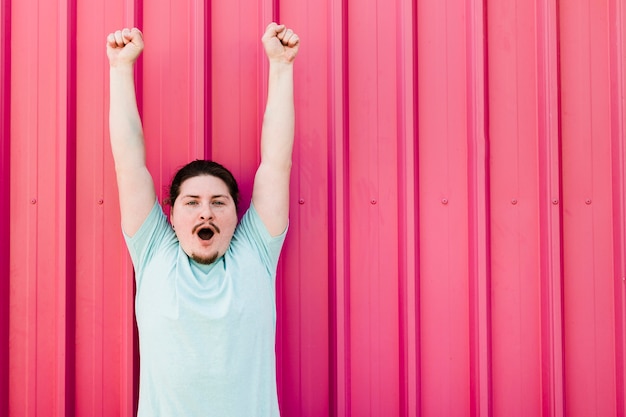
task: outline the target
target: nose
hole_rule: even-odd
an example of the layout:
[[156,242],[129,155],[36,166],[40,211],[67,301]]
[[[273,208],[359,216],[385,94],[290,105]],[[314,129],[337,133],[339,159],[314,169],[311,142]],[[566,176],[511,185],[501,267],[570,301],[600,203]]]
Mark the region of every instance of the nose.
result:
[[208,204],[203,204],[202,207],[200,214],[200,218],[203,220],[209,220],[213,219],[213,211],[212,211],[210,203],[206,203]]

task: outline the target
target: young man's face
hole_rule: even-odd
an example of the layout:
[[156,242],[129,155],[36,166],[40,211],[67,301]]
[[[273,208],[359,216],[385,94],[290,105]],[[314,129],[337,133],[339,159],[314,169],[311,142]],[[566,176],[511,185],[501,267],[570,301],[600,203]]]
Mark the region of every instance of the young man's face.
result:
[[201,175],[185,180],[180,187],[180,192],[171,210],[170,219],[182,248],[189,257],[199,263],[206,264],[212,263],[227,251],[238,221],[235,204],[224,181],[219,178],[208,175]]

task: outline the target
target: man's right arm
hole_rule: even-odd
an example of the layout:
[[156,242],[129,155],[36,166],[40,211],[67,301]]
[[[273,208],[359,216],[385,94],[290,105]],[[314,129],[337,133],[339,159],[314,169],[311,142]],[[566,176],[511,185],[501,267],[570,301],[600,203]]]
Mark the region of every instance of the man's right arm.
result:
[[107,53],[110,65],[110,103],[109,120],[110,138],[116,173],[120,204],[122,227],[125,234],[132,236],[138,231],[154,205],[156,199],[156,195],[152,178],[146,166],[144,136],[136,99],[133,66],[143,49],[143,40],[141,32],[137,29],[133,28],[109,34],[107,38]]

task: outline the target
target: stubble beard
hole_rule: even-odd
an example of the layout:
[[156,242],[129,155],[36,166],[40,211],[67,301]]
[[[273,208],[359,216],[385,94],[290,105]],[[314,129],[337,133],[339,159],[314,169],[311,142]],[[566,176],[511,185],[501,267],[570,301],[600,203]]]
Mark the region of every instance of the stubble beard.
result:
[[198,263],[198,264],[209,265],[213,263],[218,259],[219,255],[216,251],[215,253],[212,254],[207,256],[200,256],[196,254],[195,253],[191,255],[191,259]]

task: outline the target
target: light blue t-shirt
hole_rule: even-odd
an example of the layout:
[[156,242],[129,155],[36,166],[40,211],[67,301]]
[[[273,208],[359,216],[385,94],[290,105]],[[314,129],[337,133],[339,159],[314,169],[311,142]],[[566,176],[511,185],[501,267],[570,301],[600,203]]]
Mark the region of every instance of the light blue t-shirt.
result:
[[286,231],[280,236],[272,238],[252,205],[240,221],[227,252],[212,265],[201,265],[190,259],[182,249],[159,204],[155,203],[151,213],[134,237],[125,236],[134,266],[137,288],[135,306],[139,335],[140,362],[139,417],[181,416],[232,417],[279,417],[276,383],[275,340],[276,311],[275,298],[276,267]]

